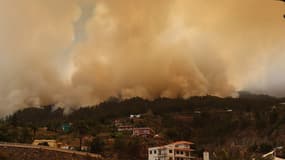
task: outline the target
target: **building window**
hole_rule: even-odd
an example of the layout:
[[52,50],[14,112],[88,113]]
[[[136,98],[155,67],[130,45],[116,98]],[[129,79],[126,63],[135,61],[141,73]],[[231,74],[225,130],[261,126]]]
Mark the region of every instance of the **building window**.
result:
[[156,150],[154,150],[154,154],[156,154]]
[[169,150],[169,153],[173,153],[173,151],[171,150]]
[[176,154],[179,154],[179,151],[176,151]]
[[170,156],[169,160],[173,160],[172,156],[171,158]]
[[185,152],[181,151],[180,154],[183,154]]
[[150,154],[152,154],[152,151],[150,149]]

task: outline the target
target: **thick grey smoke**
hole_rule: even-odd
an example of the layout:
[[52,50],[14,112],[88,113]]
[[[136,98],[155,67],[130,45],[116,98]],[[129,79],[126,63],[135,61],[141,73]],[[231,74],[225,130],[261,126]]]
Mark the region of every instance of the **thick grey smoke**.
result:
[[285,68],[283,61],[285,56],[284,49],[285,22],[282,18],[284,6],[276,1],[258,0],[246,0],[242,1],[224,0],[198,1],[192,0],[66,0],[0,0],[0,111],[2,115],[10,113],[22,107],[50,104],[56,104],[67,108],[82,105],[94,105],[112,96],[118,96],[124,98],[139,96],[150,99],[158,97],[182,97],[186,98],[195,95],[204,95],[231,96],[236,90],[247,89],[254,91],[269,93],[281,96],[285,95],[282,85],[285,81],[282,72]]
[[78,19],[73,23],[74,33],[71,44],[66,48],[58,62],[59,64],[59,68],[57,69],[61,70],[62,81],[63,80],[67,82],[65,83],[71,83],[71,80],[73,73],[76,69],[76,68],[73,63],[74,54],[74,49],[80,42],[84,42],[85,39],[86,41],[87,36],[86,29],[86,25],[91,18],[93,17],[95,6],[95,2],[93,2],[89,0],[82,0],[77,2],[80,9],[80,15]]

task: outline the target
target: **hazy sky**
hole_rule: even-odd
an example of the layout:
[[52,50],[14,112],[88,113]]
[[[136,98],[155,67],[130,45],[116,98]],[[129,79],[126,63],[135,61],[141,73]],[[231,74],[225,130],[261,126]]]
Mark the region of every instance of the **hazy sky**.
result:
[[0,0],[0,114],[5,114],[27,106],[37,106],[47,104],[55,104],[66,107],[74,107],[80,105],[94,105],[113,96],[127,98],[138,96],[151,99],[158,97],[182,97],[186,98],[195,95],[206,95],[229,96],[240,90],[246,90],[280,96],[285,96],[285,62],[285,21],[282,17],[285,12],[285,5],[277,1],[270,0],[126,0]]

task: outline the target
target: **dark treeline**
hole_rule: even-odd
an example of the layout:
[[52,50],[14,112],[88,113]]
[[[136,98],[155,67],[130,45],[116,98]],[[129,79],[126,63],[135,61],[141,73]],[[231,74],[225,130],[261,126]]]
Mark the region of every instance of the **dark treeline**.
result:
[[74,122],[83,121],[95,123],[103,123],[117,118],[129,116],[131,114],[139,114],[146,113],[149,109],[155,114],[161,115],[170,113],[189,112],[193,112],[196,110],[203,110],[205,111],[215,109],[231,109],[242,112],[244,111],[248,112],[254,110],[260,111],[265,110],[279,103],[283,102],[283,99],[266,96],[255,96],[252,95],[248,96],[244,96],[241,98],[223,98],[211,96],[197,97],[192,97],[188,99],[175,99],[161,98],[150,101],[138,97],[125,100],[120,100],[115,98],[111,98],[107,101],[95,106],[87,107],[83,107],[73,111],[65,116],[63,108],[55,108],[53,105],[45,106],[38,108],[28,108],[18,111],[11,116],[7,117],[7,121],[16,125],[28,125],[32,124],[38,126],[38,127],[53,124],[65,122]]

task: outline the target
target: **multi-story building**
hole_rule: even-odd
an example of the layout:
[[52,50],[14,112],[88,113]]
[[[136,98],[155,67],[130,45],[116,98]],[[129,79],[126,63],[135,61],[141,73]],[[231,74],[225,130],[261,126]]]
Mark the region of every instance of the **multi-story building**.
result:
[[193,150],[190,146],[194,144],[192,142],[184,141],[178,141],[164,146],[154,147],[148,149],[148,160],[190,160],[194,158],[191,154],[191,153]]

